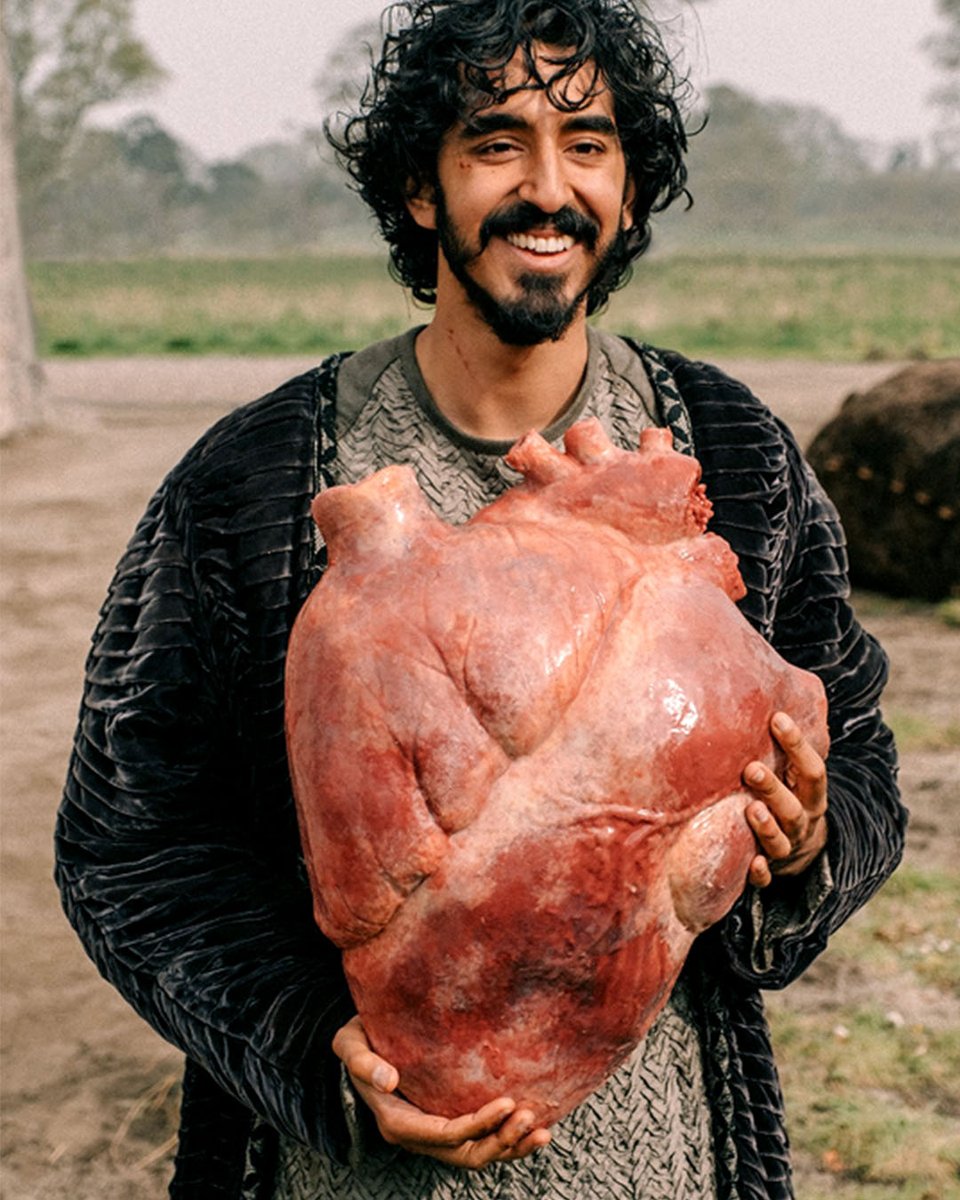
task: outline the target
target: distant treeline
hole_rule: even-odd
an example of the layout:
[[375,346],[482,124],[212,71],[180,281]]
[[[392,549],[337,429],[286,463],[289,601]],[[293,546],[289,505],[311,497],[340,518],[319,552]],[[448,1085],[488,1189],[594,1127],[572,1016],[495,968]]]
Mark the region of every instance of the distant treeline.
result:
[[[88,128],[77,140],[56,178],[37,186],[21,171],[21,207],[28,257],[39,259],[207,254],[265,254],[359,248],[374,242],[373,222],[333,161],[321,131],[305,131],[294,139],[257,146],[234,160],[205,163],[146,114],[114,130]],[[936,247],[960,243],[960,171],[954,162],[930,163],[915,143],[878,149],[848,136],[834,119],[818,108],[764,103],[725,85],[706,93],[707,124],[691,138],[689,186],[695,202],[688,212],[680,201],[657,221],[657,247],[717,246],[903,248]]]

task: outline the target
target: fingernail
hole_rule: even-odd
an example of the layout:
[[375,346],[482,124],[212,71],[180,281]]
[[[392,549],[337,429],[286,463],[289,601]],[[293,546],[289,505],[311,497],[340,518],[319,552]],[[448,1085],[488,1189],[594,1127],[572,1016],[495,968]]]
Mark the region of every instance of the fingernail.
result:
[[792,723],[789,717],[782,713],[778,713],[773,717],[772,724],[774,731],[778,733],[785,733],[789,731]]
[[380,1064],[374,1068],[372,1075],[372,1080],[373,1084],[379,1091],[389,1091],[393,1081],[393,1073],[390,1067]]
[[763,782],[765,775],[764,769],[759,766],[753,766],[748,768],[744,775],[749,783],[758,784]]

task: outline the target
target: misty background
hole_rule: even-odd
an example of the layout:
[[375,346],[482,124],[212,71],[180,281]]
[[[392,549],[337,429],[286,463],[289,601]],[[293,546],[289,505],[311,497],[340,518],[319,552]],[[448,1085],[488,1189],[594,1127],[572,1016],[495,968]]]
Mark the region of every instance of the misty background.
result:
[[[357,0],[351,5],[284,0],[268,7],[162,0],[8,0],[3,17],[14,82],[20,208],[27,259],[357,251],[378,245],[370,218],[333,160],[320,126],[361,78],[378,35],[379,0]],[[693,131],[689,160],[693,209],[676,206],[657,220],[654,252],[696,248],[955,249],[960,221],[960,1],[951,0],[827,3],[799,0],[787,12],[762,0],[663,0],[654,7],[692,84],[689,125]]]

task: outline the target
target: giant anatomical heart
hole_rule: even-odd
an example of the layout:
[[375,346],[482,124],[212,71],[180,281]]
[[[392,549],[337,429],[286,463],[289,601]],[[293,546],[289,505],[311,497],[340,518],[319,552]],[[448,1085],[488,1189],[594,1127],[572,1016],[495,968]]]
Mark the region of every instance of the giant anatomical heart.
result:
[[695,936],[725,915],[744,888],[756,842],[745,820],[741,770],[754,757],[782,770],[782,755],[768,733],[772,712],[787,710],[823,755],[827,749],[825,694],[817,677],[787,664],[748,624],[734,603],[745,591],[727,542],[705,530],[711,512],[696,460],[674,452],[668,431],[646,430],[636,453],[615,449],[597,422],[584,421],[568,430],[563,454],[532,433],[516,443],[507,460],[526,478],[460,527],[432,515],[409,467],[391,466],[354,485],[329,489],[314,500],[313,513],[328,546],[330,566],[298,616],[288,651],[286,708],[289,757],[317,922],[339,947],[353,998],[373,1047],[399,1069],[402,1093],[425,1111],[456,1116],[504,1094],[532,1107],[540,1123],[553,1123],[603,1082],[641,1040],[670,994]]

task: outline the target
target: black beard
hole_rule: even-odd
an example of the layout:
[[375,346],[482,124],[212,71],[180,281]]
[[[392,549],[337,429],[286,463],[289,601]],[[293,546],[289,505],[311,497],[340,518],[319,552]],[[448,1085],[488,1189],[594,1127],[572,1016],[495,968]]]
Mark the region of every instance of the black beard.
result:
[[533,205],[522,203],[486,218],[480,229],[480,251],[474,255],[461,239],[449,220],[442,193],[437,191],[437,228],[440,247],[452,273],[462,286],[468,299],[500,341],[507,345],[526,347],[560,339],[569,327],[594,283],[609,271],[613,262],[622,256],[624,233],[622,228],[602,252],[591,277],[581,291],[569,301],[562,295],[567,276],[532,273],[520,276],[518,281],[522,294],[517,300],[499,300],[474,280],[467,269],[495,234],[503,236],[511,232],[523,232],[548,226],[557,232],[575,237],[591,250],[595,248],[600,233],[596,223],[571,209],[564,209],[555,214],[545,214]]

